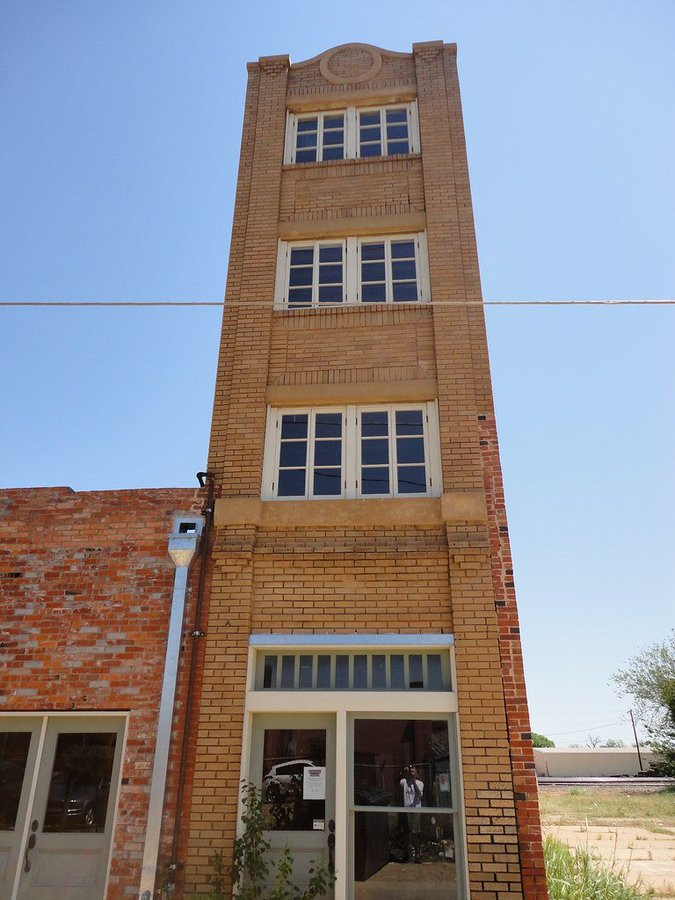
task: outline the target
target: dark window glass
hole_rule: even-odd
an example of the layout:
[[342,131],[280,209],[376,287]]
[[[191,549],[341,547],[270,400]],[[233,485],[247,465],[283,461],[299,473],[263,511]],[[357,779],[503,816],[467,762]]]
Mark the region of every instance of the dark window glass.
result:
[[381,143],[374,143],[372,144],[365,144],[361,146],[360,156],[364,157],[374,157],[382,155],[381,150]]
[[295,656],[291,655],[282,655],[281,686],[282,689],[293,689],[295,680]]
[[362,477],[361,494],[388,494],[390,490],[389,468],[362,468]]
[[317,659],[317,689],[329,689],[331,686],[331,655],[319,655]]
[[335,116],[328,116],[324,117],[324,131],[331,129],[343,129],[344,123],[344,115],[337,115]]
[[376,112],[364,112],[360,114],[360,122],[361,126],[372,125],[380,125],[380,115],[379,111]]
[[422,410],[400,410],[395,412],[396,424],[396,432],[398,436],[411,435],[419,435],[423,434],[423,414]]
[[424,687],[423,676],[422,656],[415,654],[409,656],[409,685],[411,689],[420,689]]
[[386,287],[384,283],[367,283],[362,285],[362,302],[386,302]]
[[424,463],[425,458],[424,453],[424,443],[423,438],[397,438],[397,461],[399,464],[404,463]]
[[341,437],[342,431],[342,413],[319,413],[316,415],[315,434],[317,439],[335,437]]
[[391,243],[391,251],[392,259],[414,258],[415,254],[414,245],[414,241],[396,241]]
[[313,820],[325,818],[325,800],[303,800],[303,785],[305,768],[326,765],[326,731],[317,729],[268,729],[264,734],[263,763],[261,777],[263,808],[266,830],[279,831],[313,831]]
[[407,141],[394,141],[388,143],[388,155],[398,155],[407,154],[409,151],[409,145]]
[[390,657],[391,675],[391,690],[405,690],[404,665],[403,655],[395,654]]
[[269,689],[276,689],[277,671],[277,655],[266,655],[264,662],[263,687]]
[[376,436],[388,436],[388,413],[385,411],[378,411],[376,412],[363,412],[361,415],[361,433],[363,437]]
[[317,143],[317,132],[309,133],[298,134],[297,141],[297,145],[298,149],[306,149],[311,147],[315,147]]
[[289,286],[291,287],[311,285],[313,280],[313,271],[312,267],[291,267],[289,275]]
[[281,470],[279,473],[278,496],[305,496],[305,470]]
[[415,282],[404,282],[396,283],[393,284],[393,289],[392,293],[394,302],[414,302],[418,300],[418,290]]
[[319,284],[342,284],[342,264],[326,263],[319,266]]
[[313,667],[313,657],[310,655],[300,655],[299,672],[299,689],[312,689]]
[[114,755],[117,737],[116,733],[59,733],[49,788],[43,832],[103,832],[105,828]]
[[373,655],[372,660],[372,685],[373,689],[386,689],[386,657],[383,655]]
[[360,127],[360,139],[362,143],[368,143],[377,142],[379,146],[381,139],[381,130],[379,125],[374,127]]
[[342,246],[325,246],[319,248],[319,259],[320,263],[331,262],[340,262],[342,259]]
[[361,270],[363,282],[385,281],[385,266],[384,262],[362,262]]
[[401,494],[410,493],[424,493],[426,490],[426,474],[425,467],[398,466],[397,471],[398,492]]
[[282,441],[280,451],[280,465],[282,468],[295,467],[304,467],[306,464],[306,453],[307,445],[306,441]]
[[343,302],[343,290],[342,285],[320,285],[318,289],[318,299],[319,303],[339,303]]
[[407,124],[388,124],[386,129],[388,141],[394,139],[403,140],[407,141],[408,133]]
[[335,147],[324,147],[323,154],[323,159],[326,161],[335,160],[344,158],[344,151],[342,146],[337,146]]
[[354,658],[354,664],[353,687],[358,690],[367,688],[367,661],[368,659],[366,655],[356,655]]
[[392,265],[392,276],[394,281],[403,280],[416,280],[416,268],[414,259],[408,260],[393,260]]
[[31,738],[31,732],[0,732],[0,831],[12,831],[15,827]]
[[298,150],[296,153],[296,163],[316,162],[317,153],[316,148],[305,150]]
[[315,118],[311,119],[302,119],[298,120],[297,127],[298,133],[310,131],[317,131],[318,125],[318,120]]
[[394,123],[406,123],[406,129],[407,127],[407,111],[404,109],[391,109],[386,111],[386,116],[387,124]]
[[317,440],[315,444],[315,454],[314,461],[316,466],[340,466],[341,460],[342,444],[340,440]]
[[312,296],[312,292],[311,288],[293,288],[289,290],[289,301],[288,299],[289,306],[306,306],[311,304]]
[[349,688],[349,656],[345,655],[338,655],[336,658],[336,669],[335,688],[339,690],[345,690]]
[[389,443],[387,439],[363,439],[361,446],[361,460],[363,465],[380,465],[389,463]]
[[428,690],[435,691],[439,691],[443,689],[443,683],[441,659],[440,655],[436,654],[431,654],[427,656],[428,677],[426,686]]
[[291,251],[290,262],[291,266],[302,265],[312,265],[314,256],[313,248],[293,248]]
[[282,439],[301,439],[307,437],[308,417],[305,413],[296,415],[290,414],[282,416],[281,435]]
[[323,136],[324,150],[324,158],[327,147],[326,145],[343,145],[343,132],[338,130],[332,131],[328,131],[324,130]]
[[317,496],[339,496],[342,492],[342,478],[340,469],[328,470],[315,469],[313,477],[313,494]]
[[383,243],[364,244],[361,245],[361,256],[362,260],[382,260],[385,258],[384,247]]

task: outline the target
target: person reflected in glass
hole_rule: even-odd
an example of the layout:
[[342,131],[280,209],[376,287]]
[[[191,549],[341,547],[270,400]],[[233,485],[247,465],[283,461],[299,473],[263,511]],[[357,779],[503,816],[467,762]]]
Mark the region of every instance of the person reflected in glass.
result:
[[[411,765],[404,768],[400,784],[403,800],[403,806],[408,809],[418,808],[422,806],[422,801],[424,790],[424,784],[419,778],[419,772],[415,766]],[[403,826],[406,836],[408,859],[412,859],[416,863],[421,863],[421,849],[420,845],[421,817],[416,813],[409,813],[404,816]]]

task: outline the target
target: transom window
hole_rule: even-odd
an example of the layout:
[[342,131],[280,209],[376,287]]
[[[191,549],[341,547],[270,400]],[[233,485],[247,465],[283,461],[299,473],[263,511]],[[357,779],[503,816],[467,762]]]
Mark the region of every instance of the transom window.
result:
[[407,302],[426,301],[430,299],[425,234],[419,234],[361,238],[352,237],[336,241],[280,242],[277,272],[275,301],[293,308],[343,303]]
[[441,493],[437,419],[435,402],[417,405],[354,406],[282,410],[269,409],[268,419],[263,492],[264,499],[297,499],[374,497],[433,496]]
[[287,119],[286,143],[284,162],[288,164],[359,158],[390,156],[419,152],[420,144],[416,101],[403,104],[364,108],[349,107],[343,110],[331,110],[309,113],[289,113]]
[[289,691],[298,690],[443,691],[452,690],[448,652],[399,652],[393,651],[369,652],[356,650],[341,652],[327,648],[323,651],[258,653],[256,663],[255,690],[276,690]]

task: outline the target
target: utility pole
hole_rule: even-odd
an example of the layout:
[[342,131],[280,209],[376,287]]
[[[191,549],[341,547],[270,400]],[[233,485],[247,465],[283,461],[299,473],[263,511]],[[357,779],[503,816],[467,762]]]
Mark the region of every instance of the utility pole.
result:
[[637,751],[640,769],[641,773],[643,770],[643,766],[637,734],[635,722],[633,715],[632,709],[629,709],[630,716],[635,739],[635,743]]

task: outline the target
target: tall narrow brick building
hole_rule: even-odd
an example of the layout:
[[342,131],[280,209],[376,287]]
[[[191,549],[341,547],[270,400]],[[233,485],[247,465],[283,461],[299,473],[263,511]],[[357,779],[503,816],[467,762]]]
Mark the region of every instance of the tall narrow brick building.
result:
[[264,57],[250,66],[209,461],[215,498],[206,620],[181,853],[187,888],[203,887],[214,849],[232,850],[242,777],[261,787],[273,853],[291,847],[298,882],[306,880],[313,861],[335,870],[334,898],[546,898],[536,786],[497,440],[454,45],[428,41],[403,54],[357,43],[341,46],[294,65],[287,56]]

